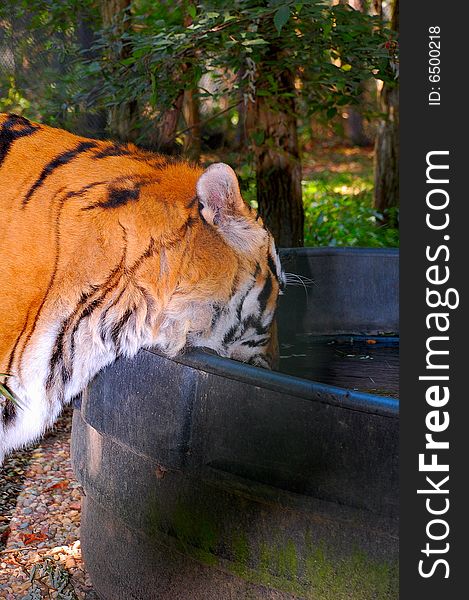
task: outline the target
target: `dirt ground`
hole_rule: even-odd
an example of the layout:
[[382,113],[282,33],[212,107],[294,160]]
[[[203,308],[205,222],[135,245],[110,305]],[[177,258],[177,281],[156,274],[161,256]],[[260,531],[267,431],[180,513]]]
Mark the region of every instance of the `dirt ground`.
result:
[[98,598],[94,592],[82,561],[79,537],[81,490],[73,475],[70,458],[71,409],[65,412],[52,432],[47,435],[39,445],[16,453],[7,458],[0,470],[0,598],[6,600],[36,600],[53,598],[59,600],[94,600]]

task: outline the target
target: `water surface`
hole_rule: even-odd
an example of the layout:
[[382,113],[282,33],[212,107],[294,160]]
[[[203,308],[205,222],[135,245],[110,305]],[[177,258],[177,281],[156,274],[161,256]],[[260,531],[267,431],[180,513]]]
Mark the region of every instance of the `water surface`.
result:
[[280,372],[349,389],[399,398],[399,340],[395,337],[378,337],[344,336],[320,337],[309,334],[298,334],[288,342],[280,343]]

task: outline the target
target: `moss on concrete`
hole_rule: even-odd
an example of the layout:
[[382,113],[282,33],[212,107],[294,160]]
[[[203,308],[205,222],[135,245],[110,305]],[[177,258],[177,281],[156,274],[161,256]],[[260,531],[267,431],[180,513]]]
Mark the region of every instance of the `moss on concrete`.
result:
[[[289,593],[307,600],[395,600],[398,596],[398,576],[397,561],[390,563],[376,560],[357,548],[347,556],[338,557],[325,540],[312,542],[311,531],[305,531],[302,540],[282,539],[278,534],[275,541],[252,541],[246,532],[238,528],[231,534],[221,533],[215,516],[203,508],[176,504],[172,513],[170,522],[163,528],[160,513],[156,505],[147,513],[150,523],[149,532],[152,537],[158,537],[158,530],[169,533],[179,551],[210,567],[215,567],[230,573],[250,583]],[[230,558],[222,558],[219,554]]]
[[187,507],[182,504],[177,504],[172,515],[172,528],[177,539],[183,547],[186,552],[205,564],[212,566],[218,562],[215,552],[218,538],[217,524],[208,514],[195,510],[191,507]]
[[257,568],[246,565],[246,560],[241,563],[224,563],[224,567],[240,577],[250,582],[293,594],[309,600],[395,600],[398,596],[398,582],[397,563],[389,564],[374,560],[358,550],[345,558],[338,559],[328,555],[322,545],[304,554],[298,551],[293,541],[289,540],[285,545],[272,546],[264,543],[261,546],[258,558],[253,556],[253,562],[258,564]]

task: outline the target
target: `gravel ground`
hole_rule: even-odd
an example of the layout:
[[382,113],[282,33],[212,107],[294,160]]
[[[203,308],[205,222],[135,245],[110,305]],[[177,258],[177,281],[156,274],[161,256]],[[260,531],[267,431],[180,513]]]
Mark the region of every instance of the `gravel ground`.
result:
[[59,421],[56,427],[38,446],[15,453],[6,459],[4,466],[0,468],[0,599],[5,600],[37,600],[53,598],[59,600],[98,600],[82,563],[79,536],[81,490],[73,475],[70,460],[71,409],[69,409]]

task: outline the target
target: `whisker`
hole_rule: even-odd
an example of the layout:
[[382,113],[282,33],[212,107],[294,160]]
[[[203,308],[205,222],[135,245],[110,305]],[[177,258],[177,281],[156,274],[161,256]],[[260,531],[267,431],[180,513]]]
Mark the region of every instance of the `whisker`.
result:
[[304,289],[307,300],[308,300],[308,292],[306,283],[301,277],[296,274],[292,273],[286,273],[286,282],[287,286],[299,286],[301,285]]
[[309,286],[313,285],[317,286],[317,283],[312,279],[308,277],[293,273],[285,273],[285,276],[287,284],[292,284],[295,282],[300,282],[301,280],[302,284]]
[[313,279],[299,275],[298,274],[298,278],[306,284],[308,285],[312,285],[317,286],[317,284]]

